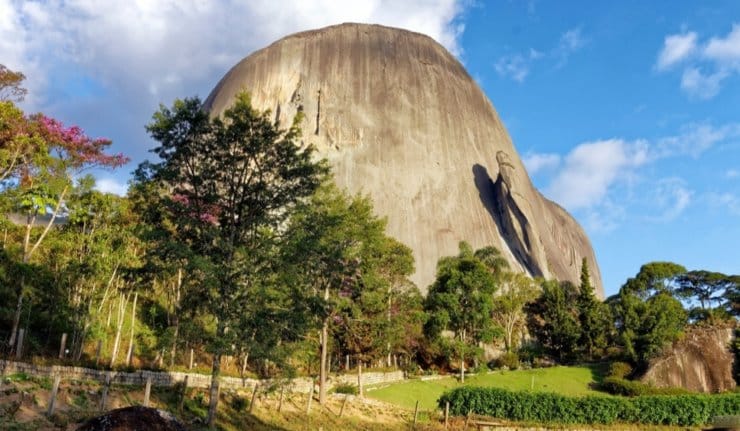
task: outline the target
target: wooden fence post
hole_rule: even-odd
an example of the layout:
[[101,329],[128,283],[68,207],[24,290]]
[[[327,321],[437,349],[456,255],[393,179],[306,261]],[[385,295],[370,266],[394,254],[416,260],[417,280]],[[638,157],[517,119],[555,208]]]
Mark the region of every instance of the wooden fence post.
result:
[[190,350],[189,367],[189,368],[187,369],[192,370],[194,361],[194,352],[192,348]]
[[415,429],[417,423],[418,417],[419,401],[417,400],[415,405],[413,421],[413,428]]
[[255,383],[253,390],[253,391],[250,402],[250,409],[249,411],[251,415],[254,411],[256,396],[258,390],[259,384],[257,383]]
[[48,406],[47,415],[49,417],[53,414],[55,407],[56,399],[60,383],[61,377],[60,375],[55,375],[52,389]]
[[188,383],[189,377],[187,374],[184,379],[183,385],[183,389],[179,399],[178,408],[178,409],[181,413],[183,409],[184,400],[186,396],[187,392]]
[[449,414],[449,401],[447,401],[445,406],[444,425],[445,430],[449,429],[448,428]]
[[311,386],[309,395],[307,403],[307,407],[306,412],[307,415],[310,414],[311,406],[313,398],[314,390],[314,383],[312,379],[311,382]]
[[280,396],[279,400],[278,409],[277,408],[278,413],[280,413],[282,408],[283,402],[284,397],[285,385],[282,385],[281,388]]
[[152,377],[150,373],[147,377],[145,389],[144,399],[143,406],[145,407],[149,407],[150,391],[151,393]]
[[108,392],[111,384],[111,376],[110,372],[106,372],[105,382],[102,390],[101,399],[100,410],[105,412],[106,408]]
[[345,408],[346,403],[349,396],[349,394],[345,394],[343,402],[341,406],[340,412],[339,413],[339,417],[341,417]]
[[65,350],[67,338],[67,332],[63,333],[61,339],[59,352],[58,359],[64,359],[65,355]]

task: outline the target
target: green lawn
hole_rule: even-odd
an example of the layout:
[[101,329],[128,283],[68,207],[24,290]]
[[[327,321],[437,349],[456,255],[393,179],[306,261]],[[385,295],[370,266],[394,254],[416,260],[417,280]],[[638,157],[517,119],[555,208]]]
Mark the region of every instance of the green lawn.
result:
[[[588,385],[600,380],[602,374],[598,367],[585,366],[569,367],[557,367],[510,371],[497,371],[465,378],[465,386],[479,386],[498,387],[515,391],[530,390],[545,392],[555,392],[565,395],[577,396],[586,395],[606,395],[593,390]],[[366,396],[395,404],[406,408],[413,409],[417,400],[421,409],[427,410],[436,408],[436,401],[442,393],[449,389],[462,386],[455,377],[447,377],[442,379],[426,381],[416,380],[409,380],[366,392]]]

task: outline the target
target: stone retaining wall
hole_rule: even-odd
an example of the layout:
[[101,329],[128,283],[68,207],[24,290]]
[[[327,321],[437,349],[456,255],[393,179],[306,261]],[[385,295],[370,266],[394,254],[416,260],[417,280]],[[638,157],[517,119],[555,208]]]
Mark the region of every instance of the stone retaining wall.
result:
[[[50,366],[37,365],[20,362],[0,360],[0,368],[4,374],[23,373],[35,376],[61,376],[62,380],[93,380],[104,383],[108,377],[113,384],[144,385],[150,376],[152,380],[152,385],[169,387],[184,381],[187,375],[188,380],[187,387],[204,388],[209,388],[211,380],[210,375],[179,372],[164,372],[143,370],[134,372],[130,372],[99,370],[80,367],[54,365]],[[403,371],[371,372],[363,373],[362,377],[363,385],[369,385],[394,382],[404,380]],[[249,378],[244,379],[233,377],[221,377],[221,389],[228,389],[253,388],[255,384],[269,384],[277,381],[269,380],[261,380]],[[290,389],[295,392],[308,393],[311,387],[311,378],[296,378],[289,382]],[[357,384],[357,374],[352,374],[329,376],[329,389],[338,383]]]

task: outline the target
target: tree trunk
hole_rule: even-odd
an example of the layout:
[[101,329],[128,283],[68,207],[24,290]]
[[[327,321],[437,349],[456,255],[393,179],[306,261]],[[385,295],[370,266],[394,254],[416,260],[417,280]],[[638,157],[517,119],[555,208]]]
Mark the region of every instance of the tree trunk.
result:
[[[320,342],[321,342],[319,387],[319,400],[320,404],[324,405],[326,400],[327,368],[328,346],[328,323],[329,317],[326,317],[323,322]],[[324,294],[324,300],[328,302],[329,296],[329,289],[327,285]]]
[[364,397],[364,389],[362,377],[362,360],[358,360],[358,394],[360,397]]
[[[209,394],[209,406],[207,420],[207,424],[209,428],[214,428],[217,412],[220,382],[221,360],[221,352],[219,347],[213,355],[211,382]],[[224,323],[219,319],[217,326],[216,337],[219,340],[223,338],[225,331]]]
[[135,324],[136,305],[137,305],[138,292],[135,292],[133,303],[131,319],[131,324],[130,339],[126,362],[127,366],[130,366],[132,361],[134,348]]
[[119,349],[124,316],[126,304],[128,297],[129,296],[121,294],[119,300],[119,306],[117,316],[117,328],[112,351],[111,356],[110,365],[111,369],[115,364]]
[[171,352],[170,367],[174,366],[177,349],[177,344],[179,333],[180,320],[179,318],[180,296],[182,281],[182,269],[178,267],[177,282],[175,287],[176,289],[175,294],[174,319],[174,331],[172,347]]

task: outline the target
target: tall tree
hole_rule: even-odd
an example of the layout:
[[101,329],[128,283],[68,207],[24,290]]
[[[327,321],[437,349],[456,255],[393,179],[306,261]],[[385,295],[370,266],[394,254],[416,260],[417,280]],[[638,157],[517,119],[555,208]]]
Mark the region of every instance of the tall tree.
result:
[[607,344],[607,336],[611,320],[610,311],[608,307],[596,299],[591,281],[587,259],[583,257],[581,272],[579,290],[576,302],[581,333],[579,343],[586,356],[589,360],[593,358],[595,349],[600,348],[605,348]]
[[[689,310],[692,320],[711,320],[715,318],[718,313],[722,314],[726,317],[730,310],[722,305],[726,299],[727,293],[737,289],[740,284],[740,276],[736,275],[727,275],[722,273],[703,270],[696,270],[687,272],[678,276],[676,281],[677,287],[675,291],[679,298],[689,301],[689,305],[693,306]],[[695,305],[698,301],[698,307]]]
[[569,282],[559,282],[553,280],[542,282],[542,292],[537,300],[527,306],[528,320],[528,328],[531,334],[536,337],[547,353],[556,357],[561,361],[570,361],[576,358],[578,345],[581,334],[578,319],[578,313],[575,306],[577,294],[576,288]]
[[460,360],[460,379],[464,382],[465,364],[467,352],[476,348],[477,344],[482,341],[491,341],[495,334],[495,327],[491,315],[493,308],[493,295],[496,289],[496,281],[492,273],[480,259],[476,257],[469,244],[461,241],[459,255],[450,257],[443,257],[438,261],[436,280],[430,287],[425,303],[425,310],[430,317],[425,326],[425,332],[432,338],[439,337],[444,330],[452,331],[456,340],[457,355]]
[[518,342],[526,325],[526,316],[524,308],[526,304],[536,299],[539,289],[535,281],[523,273],[503,273],[500,277],[500,288],[493,300],[493,320],[502,329],[505,348],[507,352],[511,352],[518,347]]
[[147,128],[150,134],[161,145],[153,150],[161,161],[142,165],[137,176],[145,181],[157,183],[170,193],[151,197],[166,208],[175,224],[174,238],[190,250],[189,259],[197,262],[203,276],[207,310],[215,319],[212,348],[213,355],[208,424],[212,427],[217,413],[221,360],[230,345],[229,330],[238,326],[242,312],[258,290],[271,276],[270,260],[273,249],[296,202],[314,192],[327,170],[325,164],[312,161],[313,147],[299,148],[298,141],[300,134],[296,120],[290,130],[279,130],[271,121],[267,112],[259,112],[252,107],[247,93],[238,94],[232,107],[226,110],[222,118],[213,118],[201,108],[201,102],[196,98],[175,101],[172,108],[161,107]]
[[643,265],[637,275],[626,282],[621,288],[617,298],[613,301],[613,310],[621,344],[630,360],[639,367],[646,367],[649,360],[661,352],[665,346],[679,338],[687,322],[687,314],[680,302],[673,296],[671,287],[678,276],[686,272],[681,265],[664,262],[655,262]]

